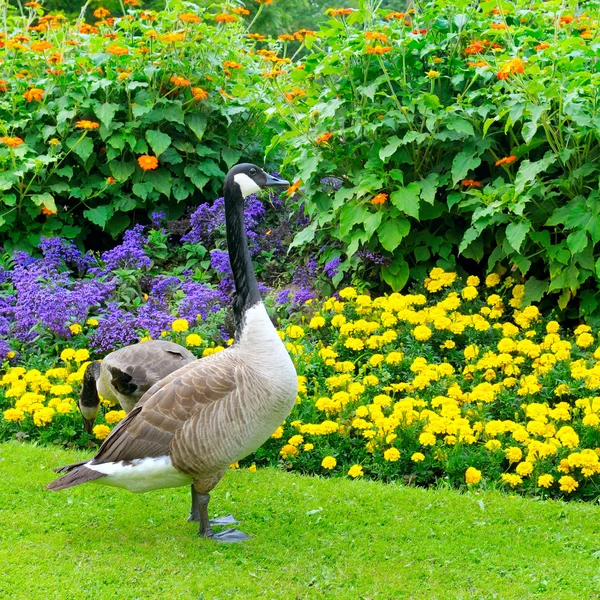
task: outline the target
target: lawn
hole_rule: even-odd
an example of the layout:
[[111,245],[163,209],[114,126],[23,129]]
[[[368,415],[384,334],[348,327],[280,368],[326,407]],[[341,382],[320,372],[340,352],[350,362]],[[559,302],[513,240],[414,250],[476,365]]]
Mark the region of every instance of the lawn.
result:
[[271,469],[229,472],[212,497],[211,515],[233,513],[253,539],[241,545],[218,544],[196,537],[196,525],[186,522],[189,500],[187,489],[165,490],[142,495],[91,485],[56,493],[44,492],[44,485],[54,478],[51,468],[86,456],[80,453],[13,443],[0,445],[0,598],[53,599],[115,598],[276,599],[519,598],[600,598],[600,540],[598,536],[598,506],[587,504],[538,501],[491,492],[462,493],[448,490],[426,490],[369,481],[304,477]]

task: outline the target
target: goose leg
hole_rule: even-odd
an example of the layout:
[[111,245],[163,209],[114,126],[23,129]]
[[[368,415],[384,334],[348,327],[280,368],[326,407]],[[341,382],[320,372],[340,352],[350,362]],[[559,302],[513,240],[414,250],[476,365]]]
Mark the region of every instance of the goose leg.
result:
[[[218,533],[214,533],[211,526],[211,522],[208,517],[208,505],[210,498],[210,494],[201,494],[197,493],[198,498],[199,518],[200,525],[198,535],[202,537],[213,539],[220,542],[240,542],[250,538],[248,535],[238,530],[232,529],[227,529]],[[214,522],[215,525],[222,524],[228,524],[228,522]],[[225,519],[230,517],[236,522],[229,514]],[[218,519],[214,521],[220,521]]]
[[[189,522],[200,522],[200,494],[195,489],[192,483],[191,488],[192,501],[190,515],[188,519]],[[234,525],[240,523],[230,514],[226,515],[226,516],[209,520],[209,524],[212,526],[217,526]]]

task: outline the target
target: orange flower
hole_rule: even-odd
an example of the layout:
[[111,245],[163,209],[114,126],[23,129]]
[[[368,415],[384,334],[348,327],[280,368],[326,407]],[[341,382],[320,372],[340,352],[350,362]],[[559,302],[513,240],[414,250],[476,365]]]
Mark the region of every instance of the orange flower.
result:
[[41,210],[42,214],[47,215],[51,215],[56,214],[57,211],[56,210],[52,210],[50,209],[45,206],[43,206]]
[[61,54],[55,54],[48,58],[48,62],[51,64],[56,64],[62,62],[63,58]]
[[195,100],[203,100],[207,98],[208,96],[208,92],[202,88],[200,87],[192,87],[191,90]]
[[179,19],[184,22],[197,23],[201,21],[200,17],[192,13],[184,13],[179,15]]
[[502,22],[498,23],[497,22],[493,22],[492,24],[491,22],[491,28],[495,30],[503,30],[507,29],[507,28],[506,24]]
[[37,88],[31,88],[24,93],[24,97],[27,102],[37,101],[41,101],[45,92],[41,89]]
[[388,13],[385,17],[386,20],[397,19],[403,19],[406,17],[406,13],[402,12],[390,12],[392,13]]
[[101,7],[100,7],[93,12],[93,16],[99,19],[101,19],[109,15],[110,11],[105,8]]
[[368,40],[374,40],[379,41],[382,43],[387,43],[388,39],[388,38],[385,34],[378,32],[367,31],[366,33],[365,31],[365,38]]
[[321,145],[326,143],[333,137],[333,133],[329,132],[327,132],[317,137],[316,140],[317,144]]
[[489,65],[486,61],[480,60],[481,61],[473,62],[469,62],[468,65],[469,67],[476,68],[481,68],[489,66]]
[[48,49],[52,48],[53,44],[47,41],[36,41],[38,42],[33,42],[30,47],[32,51],[37,52],[43,52]]
[[170,77],[170,82],[175,86],[182,87],[186,87],[191,85],[190,81],[182,77],[174,76]]
[[388,194],[384,193],[378,193],[371,201],[371,203],[375,205],[382,205],[386,202],[388,198]]
[[251,12],[247,9],[242,7],[237,7],[231,9],[233,13],[240,15],[249,15],[250,13]]
[[112,176],[108,176],[110,177],[107,177],[106,182],[107,185],[111,185],[115,183],[116,180]]
[[503,65],[499,71],[497,75],[498,79],[504,80],[508,78],[511,73],[523,73],[524,71],[525,64],[523,60],[519,58],[513,58]]
[[569,15],[571,14],[563,16],[559,20],[559,24],[561,25],[565,25],[571,23],[574,19],[573,15]]
[[8,91],[8,81],[6,80],[0,80],[0,92],[4,92]]
[[345,16],[351,14],[355,10],[351,8],[342,8],[336,9],[330,8],[325,11],[327,15],[334,16]]
[[246,35],[248,36],[247,37],[251,39],[258,40],[258,41],[266,39],[266,36],[256,33],[250,33]]
[[153,170],[158,167],[158,160],[155,156],[145,155],[141,155],[137,160],[139,165],[144,171]]
[[290,196],[297,192],[298,189],[301,184],[301,179],[297,179],[287,190],[285,195]]
[[263,72],[262,75],[264,78],[274,78],[278,76],[279,75],[284,74],[284,71],[283,71],[279,69],[273,69],[275,70],[267,71]]
[[254,1],[260,4],[268,5],[272,4],[273,0],[256,0]]
[[138,0],[124,0],[124,5],[136,6],[140,5],[139,4]]
[[79,27],[79,32],[83,34],[97,34],[99,33],[99,29],[97,27],[84,23]]
[[128,48],[114,44],[111,44],[104,50],[108,53],[117,56],[125,55],[129,54],[129,52]]
[[228,99],[232,99],[235,97],[221,88],[218,91],[223,97]]
[[503,165],[507,165],[511,164],[516,161],[517,157],[514,155],[510,155],[512,156],[505,157],[498,160],[495,164],[497,166]]
[[480,41],[476,40],[469,45],[465,48],[464,53],[467,55],[475,54],[483,52],[486,49],[484,44],[488,40]]
[[167,42],[175,42],[182,41],[186,38],[184,33],[169,33],[161,36],[160,40]]
[[76,127],[82,129],[89,130],[98,129],[100,125],[99,124],[99,123],[87,120],[81,120],[76,122]]
[[282,35],[278,35],[277,38],[278,39],[282,41],[294,41],[294,36],[289,34],[280,34]]
[[151,20],[149,21],[155,20],[157,16],[154,12],[155,11],[142,11],[140,15],[140,18],[144,20]]
[[307,92],[303,90],[298,88],[294,88],[291,92],[284,93],[284,97],[286,98],[287,102],[291,103],[294,99],[298,97],[305,96]]
[[235,16],[227,13],[222,13],[218,15],[216,15],[215,20],[218,22],[228,23],[236,21],[238,19]]
[[462,181],[462,185],[466,186],[467,187],[480,187],[482,186],[481,182],[469,179],[466,179]]
[[237,69],[242,68],[242,64],[237,62],[231,61],[224,61],[223,66],[224,68]]
[[41,4],[37,2],[33,1],[31,1],[26,3],[23,5],[29,8],[36,9],[41,7]]
[[366,48],[366,53],[370,55],[381,55],[385,53],[392,51],[392,47],[388,46],[371,46],[367,45]]
[[9,147],[15,148],[23,144],[24,142],[21,138],[17,137],[13,137],[3,136],[5,137],[0,137],[0,143],[1,143]]
[[306,38],[304,37],[310,36],[317,37],[317,35],[315,31],[309,30],[303,28],[293,33],[294,38],[298,41],[302,41]]

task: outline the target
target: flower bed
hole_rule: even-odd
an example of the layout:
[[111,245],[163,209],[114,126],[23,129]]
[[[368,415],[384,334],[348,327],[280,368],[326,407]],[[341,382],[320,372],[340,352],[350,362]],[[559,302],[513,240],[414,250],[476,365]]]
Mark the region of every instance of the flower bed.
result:
[[[417,294],[394,294],[373,298],[349,286],[322,302],[308,301],[304,310],[281,324],[281,334],[296,364],[300,383],[298,402],[289,418],[263,447],[241,464],[253,469],[258,465],[282,464],[285,468],[322,475],[400,479],[423,486],[443,481],[452,486],[501,485],[522,493],[590,499],[597,496],[600,470],[600,353],[596,332],[581,324],[570,335],[555,321],[544,320],[535,306],[521,307],[524,289],[511,278],[490,274],[482,284],[476,276],[461,282],[455,274],[433,269]],[[73,400],[86,357],[84,349],[65,353],[62,367],[43,374],[16,367],[0,380],[4,389],[0,405],[5,410],[0,429],[4,438],[22,431],[46,441],[70,439],[73,444],[87,442]],[[201,324],[192,332],[179,320],[163,336],[187,344],[200,355],[223,349],[191,335],[202,335]],[[108,412],[98,436],[103,437],[118,415]]]

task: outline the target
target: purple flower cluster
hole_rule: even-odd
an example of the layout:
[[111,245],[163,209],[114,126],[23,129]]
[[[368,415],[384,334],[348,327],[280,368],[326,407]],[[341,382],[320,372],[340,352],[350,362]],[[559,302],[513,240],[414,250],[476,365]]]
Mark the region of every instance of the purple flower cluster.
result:
[[52,266],[57,269],[68,267],[78,271],[83,272],[96,263],[93,257],[90,253],[83,254],[72,241],[61,238],[42,238],[39,247],[47,265]]
[[180,303],[178,307],[178,314],[192,323],[196,322],[199,314],[203,320],[211,313],[217,312],[226,306],[230,303],[228,296],[221,291],[213,289],[205,284],[192,281],[188,281],[183,283],[181,287],[185,294],[184,298]]
[[104,262],[107,270],[122,269],[140,269],[151,266],[151,261],[144,251],[144,246],[148,240],[143,234],[144,226],[138,224],[131,229],[125,232],[124,238],[122,243],[114,248],[102,254],[102,259]]
[[341,260],[338,256],[325,264],[323,270],[324,274],[329,278],[333,278],[338,273],[339,265]]
[[357,252],[357,256],[366,261],[376,265],[385,266],[389,265],[391,262],[391,258],[384,256],[379,253],[367,250],[360,250]]
[[136,318],[133,314],[120,309],[116,303],[110,303],[100,311],[98,316],[99,324],[97,328],[91,336],[91,347],[95,350],[102,353],[110,352],[116,348],[131,344],[138,341]]

